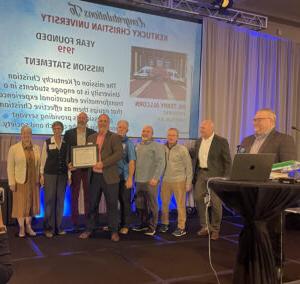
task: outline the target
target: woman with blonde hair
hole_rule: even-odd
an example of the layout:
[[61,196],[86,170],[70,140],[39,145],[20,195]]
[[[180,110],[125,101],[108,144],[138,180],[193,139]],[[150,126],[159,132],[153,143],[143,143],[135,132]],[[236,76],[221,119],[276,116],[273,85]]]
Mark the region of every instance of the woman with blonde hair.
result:
[[25,232],[30,236],[36,236],[36,235],[31,226],[31,222],[32,216],[38,215],[40,211],[39,181],[40,159],[40,146],[32,144],[32,129],[28,126],[23,126],[21,129],[21,141],[11,146],[8,153],[7,168],[9,187],[13,194],[13,200],[12,217],[17,218],[19,226],[19,237],[25,237]]

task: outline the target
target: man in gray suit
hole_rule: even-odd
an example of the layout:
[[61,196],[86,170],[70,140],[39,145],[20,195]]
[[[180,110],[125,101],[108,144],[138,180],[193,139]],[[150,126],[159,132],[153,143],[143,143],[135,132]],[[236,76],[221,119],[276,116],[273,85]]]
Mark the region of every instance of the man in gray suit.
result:
[[206,218],[206,204],[205,199],[208,193],[207,188],[207,179],[211,177],[223,177],[229,175],[231,164],[231,159],[228,141],[224,138],[215,134],[214,131],[214,123],[210,120],[203,120],[200,126],[200,130],[201,138],[196,141],[195,149],[192,153],[194,172],[195,173],[193,181],[194,185],[194,198],[200,219],[201,230],[196,233],[200,236],[208,236],[210,230],[210,236],[212,240],[217,240],[219,237],[220,226],[222,218],[222,203],[218,196],[213,192],[211,190],[211,203],[210,210],[211,216],[210,225],[208,229]]
[[80,239],[86,239],[90,237],[96,226],[96,218],[98,215],[99,202],[103,191],[105,197],[106,203],[109,227],[111,234],[111,240],[115,242],[119,242],[118,227],[118,204],[119,182],[120,181],[117,162],[122,159],[123,149],[120,136],[115,133],[109,131],[110,119],[108,115],[103,114],[98,117],[98,124],[99,132],[88,137],[87,144],[92,144],[97,145],[98,151],[98,162],[93,167],[89,173],[89,210],[86,231],[80,235]]
[[[293,137],[275,130],[276,120],[276,114],[270,109],[261,109],[256,112],[253,122],[255,134],[244,138],[239,148],[239,152],[256,154],[259,153],[272,153],[276,154],[275,163],[291,160],[296,160],[296,149]],[[268,222],[268,228],[273,248],[273,251],[277,267],[281,267],[281,225],[280,216],[277,216]]]

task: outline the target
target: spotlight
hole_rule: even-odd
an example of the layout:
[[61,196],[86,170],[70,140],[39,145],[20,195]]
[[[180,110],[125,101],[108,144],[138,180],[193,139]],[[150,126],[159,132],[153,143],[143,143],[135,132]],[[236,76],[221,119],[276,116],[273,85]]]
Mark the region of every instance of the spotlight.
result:
[[212,4],[214,7],[222,11],[224,11],[228,8],[231,8],[233,4],[233,0],[214,0]]

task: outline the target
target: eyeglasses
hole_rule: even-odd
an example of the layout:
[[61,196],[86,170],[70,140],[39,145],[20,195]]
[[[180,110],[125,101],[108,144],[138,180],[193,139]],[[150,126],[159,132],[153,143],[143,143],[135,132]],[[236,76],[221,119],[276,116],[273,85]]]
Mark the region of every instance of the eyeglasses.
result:
[[253,121],[255,122],[259,122],[266,119],[272,119],[269,117],[262,117],[258,118],[254,118]]

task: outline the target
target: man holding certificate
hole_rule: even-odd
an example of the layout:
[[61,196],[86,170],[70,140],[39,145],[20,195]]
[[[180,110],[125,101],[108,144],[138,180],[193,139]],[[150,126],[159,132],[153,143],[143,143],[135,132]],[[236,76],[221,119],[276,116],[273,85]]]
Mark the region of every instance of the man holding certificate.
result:
[[103,114],[98,117],[98,124],[99,132],[88,137],[87,144],[97,145],[98,155],[97,163],[91,168],[89,178],[89,210],[86,231],[79,236],[82,239],[86,239],[91,236],[96,227],[96,220],[98,213],[99,203],[103,192],[105,197],[108,217],[109,230],[111,231],[111,240],[115,242],[119,242],[118,227],[118,204],[119,182],[120,181],[118,169],[118,161],[122,159],[123,150],[120,136],[114,133],[109,131],[110,119],[108,115]]
[[[79,225],[78,222],[79,209],[78,211],[78,202],[81,183],[82,182],[83,191],[84,195],[84,211],[86,215],[88,211],[88,168],[73,168],[72,163],[69,163],[69,167],[72,171],[71,196],[71,217],[73,225],[76,230]],[[69,130],[65,132],[64,139],[67,145],[68,149],[68,160],[71,161],[72,149],[73,146],[78,146],[86,144],[87,137],[97,132],[87,127],[88,117],[86,113],[82,112],[77,115],[77,127]]]

